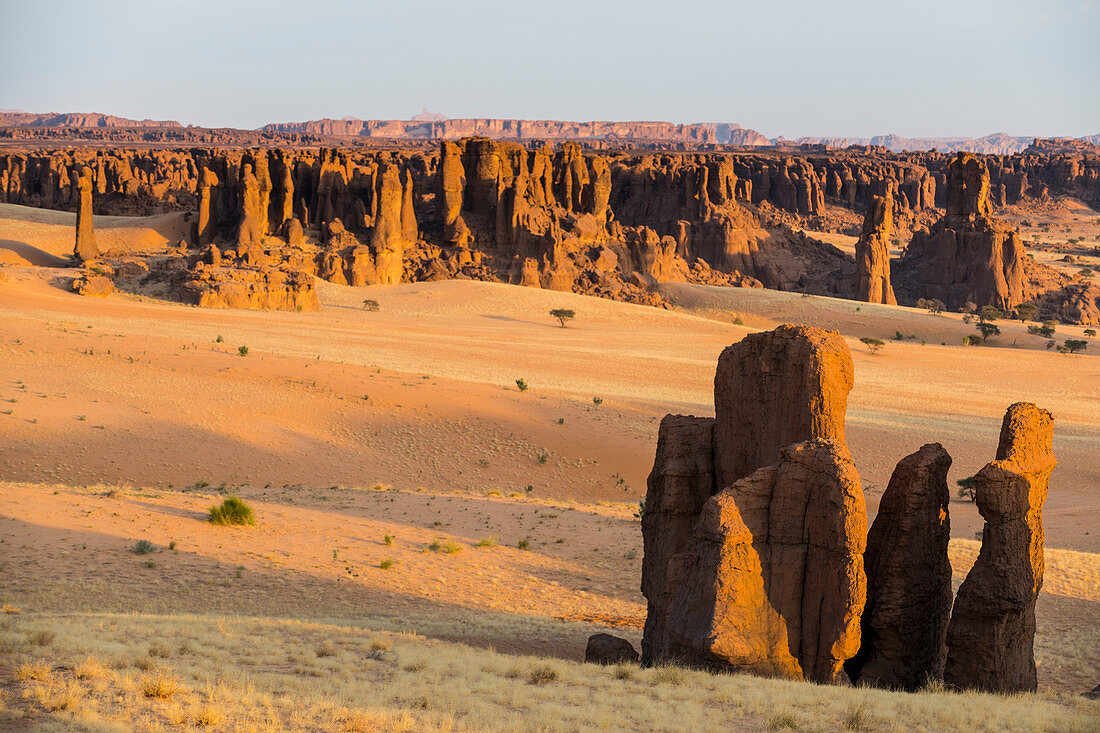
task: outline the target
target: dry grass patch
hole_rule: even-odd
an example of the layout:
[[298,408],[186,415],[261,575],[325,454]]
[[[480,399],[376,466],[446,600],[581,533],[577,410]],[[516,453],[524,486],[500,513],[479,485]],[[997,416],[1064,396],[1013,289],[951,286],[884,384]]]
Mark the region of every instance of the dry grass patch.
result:
[[48,680],[51,674],[51,668],[42,661],[35,661],[25,662],[17,666],[13,674],[13,678],[17,681],[25,681],[32,680],[42,682]]
[[179,693],[183,689],[179,679],[165,670],[159,669],[144,677],[141,684],[142,693],[148,698],[168,700]]

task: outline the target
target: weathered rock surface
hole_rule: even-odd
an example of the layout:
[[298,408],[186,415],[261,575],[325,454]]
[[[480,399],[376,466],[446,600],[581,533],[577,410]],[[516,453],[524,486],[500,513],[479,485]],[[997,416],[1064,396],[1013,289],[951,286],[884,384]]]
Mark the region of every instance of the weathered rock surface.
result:
[[667,656],[685,664],[828,683],[842,678],[842,664],[859,649],[859,622],[866,592],[862,558],[865,547],[866,517],[859,475],[844,444],[813,439],[784,448],[777,464],[762,468],[715,495],[705,504],[687,549],[670,560],[668,574],[678,579],[668,626]]
[[625,663],[636,663],[639,659],[639,655],[630,642],[625,639],[604,633],[599,633],[590,636],[587,643],[584,662],[605,665]]
[[969,301],[979,306],[990,305],[1006,310],[1031,298],[1026,279],[1024,246],[1017,232],[991,216],[989,172],[983,160],[967,153],[960,153],[947,169],[947,214],[927,232],[916,232],[899,264],[897,282],[904,284],[908,302],[912,304],[918,298],[938,299],[955,311]]
[[78,192],[74,255],[78,261],[82,262],[96,258],[100,254],[95,238],[93,226],[92,197],[93,184],[92,171],[87,167],[83,167],[74,182]]
[[115,291],[114,282],[107,276],[88,271],[73,281],[72,286],[73,291],[83,296],[106,297]]
[[264,267],[252,268],[230,268],[210,267],[188,272],[180,288],[185,300],[201,307],[281,310],[298,311],[316,311],[320,308],[312,277],[299,272]]
[[1057,463],[1052,449],[1053,415],[1029,403],[1016,403],[1008,409],[1002,425],[996,460],[986,465],[975,477],[976,504],[985,521],[982,544],[978,558],[957,593],[948,631],[944,681],[952,686],[996,692],[1035,691],[1037,684],[1034,656],[1035,602],[1042,584],[1044,568],[1044,532],[1041,513],[1046,498],[1049,478]]
[[844,665],[849,677],[857,684],[916,691],[932,679],[942,679],[946,655],[946,638],[952,599],[952,571],[948,556],[950,529],[948,511],[950,496],[946,478],[952,459],[939,443],[928,444],[899,462],[880,501],[878,513],[869,532],[864,560],[867,583],[867,601],[862,618],[862,639],[859,653]]
[[673,596],[680,579],[668,572],[669,559],[687,548],[703,506],[716,491],[713,464],[713,419],[668,414],[662,421],[659,430],[654,466],[649,476],[645,508],[642,518],[644,553],[642,571],[642,593],[649,601],[642,645],[642,662],[647,665],[656,662],[663,656],[668,634],[668,618],[673,609]]
[[782,449],[792,444],[811,439],[823,439],[845,444],[844,424],[848,394],[854,384],[854,371],[848,346],[839,334],[813,327],[784,325],[770,332],[749,334],[740,342],[727,347],[719,357],[714,384],[715,406],[714,446],[716,487],[723,488],[758,469],[778,462]]
[[867,208],[860,238],[856,244],[855,251],[857,282],[855,299],[866,302],[897,305],[891,282],[889,243],[892,230],[894,193],[891,184],[885,196],[874,196]]
[[844,442],[844,413],[853,378],[851,355],[838,334],[802,326],[782,326],[773,332],[753,334],[722,352],[715,377],[715,419],[669,416],[662,421],[654,467],[650,475],[642,525],[644,546],[642,590],[649,603],[642,649],[644,665],[670,659],[694,665],[828,681],[839,678],[842,663],[859,649],[858,625],[865,591],[862,563],[867,520],[859,480]]

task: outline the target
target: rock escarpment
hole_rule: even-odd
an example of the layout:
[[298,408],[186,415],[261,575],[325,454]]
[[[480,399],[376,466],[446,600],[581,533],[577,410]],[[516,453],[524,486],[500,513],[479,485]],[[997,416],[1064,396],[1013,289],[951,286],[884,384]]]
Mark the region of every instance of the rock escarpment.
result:
[[903,283],[910,304],[918,298],[939,299],[954,311],[969,302],[979,306],[989,305],[1006,310],[1031,298],[1026,279],[1024,246],[1017,232],[991,216],[989,173],[984,161],[968,153],[960,153],[947,169],[947,188],[946,215],[927,232],[917,232],[898,264],[898,282]]
[[940,444],[928,444],[899,462],[880,501],[878,512],[869,532],[864,562],[867,579],[867,601],[862,618],[862,638],[859,653],[844,665],[849,677],[858,684],[916,691],[931,680],[942,678],[946,655],[946,638],[952,599],[952,571],[948,555],[950,528],[948,513],[950,497],[946,479],[952,460]]
[[753,334],[722,352],[715,381],[715,420],[668,415],[662,423],[656,460],[649,480],[643,528],[645,548],[642,587],[650,606],[641,650],[643,664],[669,660],[716,669],[737,669],[825,682],[839,679],[843,662],[857,651],[859,621],[865,591],[862,561],[867,522],[859,478],[844,442],[843,424],[847,395],[852,385],[852,363],[845,343],[837,334],[806,327],[783,326],[770,333]]
[[892,228],[894,196],[892,186],[887,189],[886,196],[874,196],[867,208],[860,238],[855,247],[856,271],[857,282],[855,298],[860,301],[893,305],[897,303],[891,283],[889,244]]
[[1044,563],[1044,534],[1042,514],[1050,476],[1057,462],[1052,449],[1053,419],[1050,413],[1029,403],[1016,403],[1007,410],[1002,426],[996,458],[975,475],[975,496],[978,508],[985,521],[981,551],[956,596],[947,638],[947,657],[944,680],[952,686],[996,692],[1033,692],[1037,685],[1034,656],[1035,602],[1043,581]]

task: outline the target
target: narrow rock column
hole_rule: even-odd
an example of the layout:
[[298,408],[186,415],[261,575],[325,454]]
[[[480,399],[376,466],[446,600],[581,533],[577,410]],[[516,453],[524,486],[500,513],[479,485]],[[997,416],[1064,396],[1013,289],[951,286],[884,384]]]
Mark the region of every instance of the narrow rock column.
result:
[[93,227],[92,196],[93,182],[91,168],[83,167],[78,176],[74,175],[74,185],[78,188],[77,215],[74,254],[77,260],[82,262],[96,258],[100,254],[95,238]]

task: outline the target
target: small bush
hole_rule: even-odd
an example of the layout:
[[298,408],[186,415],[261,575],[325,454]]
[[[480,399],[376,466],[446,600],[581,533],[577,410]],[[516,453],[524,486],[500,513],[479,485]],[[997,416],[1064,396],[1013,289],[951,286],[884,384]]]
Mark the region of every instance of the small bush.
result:
[[394,539],[392,535],[385,534],[383,538],[383,543],[388,546],[392,545]]
[[541,665],[533,668],[528,675],[528,683],[537,685],[557,680],[557,673],[555,669],[546,665]]
[[220,335],[218,335],[215,340],[216,343],[223,343],[224,341],[223,337]]
[[518,390],[522,392],[527,391],[529,386],[525,379],[520,378],[515,380],[515,383]]
[[521,550],[528,550],[530,544],[528,539],[520,539],[517,544],[517,548]]
[[766,724],[766,731],[772,732],[786,730],[798,730],[799,726],[796,716],[792,713],[787,712],[777,714],[770,717]]
[[238,347],[238,352],[240,356],[245,357],[249,355],[249,348],[243,345]]
[[221,712],[210,705],[206,705],[199,710],[195,715],[194,724],[198,727],[204,728],[217,726],[222,722],[223,716]]
[[156,550],[155,545],[147,540],[143,539],[136,542],[131,549],[134,554],[141,555],[152,553]]
[[593,397],[593,404],[598,407],[602,404],[604,398],[596,396],[598,397]]
[[316,648],[315,653],[318,658],[323,658],[336,656],[337,652],[336,646],[329,641],[324,641]]
[[40,646],[44,647],[52,644],[55,638],[55,634],[53,631],[45,630],[40,630],[27,635],[28,643],[36,646]]
[[682,680],[682,670],[676,666],[668,665],[659,665],[652,668],[651,682],[656,685],[664,684],[673,685],[679,685]]
[[640,500],[638,503],[638,509],[634,513],[635,518],[641,519],[645,516],[646,504],[645,500]]
[[32,680],[41,682],[49,678],[51,671],[50,667],[43,663],[38,661],[22,663],[16,668],[13,676],[16,681],[25,681]]
[[178,679],[161,670],[153,674],[145,677],[142,682],[142,691],[145,696],[149,698],[164,699],[169,699],[181,690],[181,686]]
[[379,568],[385,570],[392,568],[396,562],[395,560],[387,558],[380,561],[379,564]]
[[427,548],[434,552],[441,552],[445,554],[454,554],[459,552],[463,549],[462,545],[452,540],[444,540],[440,538],[436,538]]
[[613,676],[619,680],[629,680],[633,678],[633,670],[631,667],[624,665],[617,665],[613,671]]
[[378,301],[373,299],[365,299],[362,303],[364,310],[372,312],[376,312],[380,310],[380,305]]
[[482,548],[491,548],[499,545],[498,539],[494,534],[481,539],[476,543],[475,547]]
[[252,508],[239,498],[232,496],[227,498],[218,506],[211,507],[210,511],[209,520],[212,524],[225,526],[232,525],[254,525],[255,521]]
[[152,569],[156,567],[156,562],[151,560],[144,562],[144,567],[148,569]]

